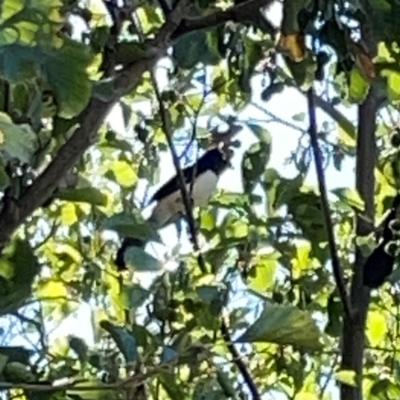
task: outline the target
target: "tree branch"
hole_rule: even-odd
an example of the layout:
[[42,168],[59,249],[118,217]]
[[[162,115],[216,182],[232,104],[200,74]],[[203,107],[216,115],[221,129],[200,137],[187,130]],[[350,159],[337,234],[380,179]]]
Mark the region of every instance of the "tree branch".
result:
[[206,265],[203,258],[200,253],[200,249],[197,238],[196,226],[192,210],[192,207],[190,197],[186,189],[185,181],[178,156],[172,139],[172,129],[170,128],[168,111],[166,109],[160,93],[154,76],[152,76],[153,84],[159,107],[162,124],[162,128],[166,137],[169,148],[172,156],[173,162],[177,175],[182,198],[185,210],[186,217],[188,222],[190,237],[194,250],[198,255],[198,262],[200,269],[203,274],[207,273]]
[[[366,260],[363,256],[360,249],[356,245],[356,257],[354,265],[354,273],[351,285],[351,302],[354,313],[353,318],[344,318],[342,338],[342,369],[349,369],[355,371],[358,387],[341,384],[341,400],[362,400],[361,379],[365,341],[365,327],[370,298],[370,290],[363,286],[363,267]],[[375,177],[374,173],[377,155],[375,138],[376,122],[376,115],[379,105],[376,94],[376,89],[372,86],[365,101],[359,106],[358,115],[358,125],[356,171],[356,189],[364,201],[365,207],[364,215],[368,221],[374,221],[375,207],[374,203]],[[356,236],[364,236],[370,233],[371,229],[370,224],[366,224],[365,219],[357,214],[356,219]]]
[[232,356],[233,362],[236,366],[240,372],[245,382],[248,387],[253,399],[254,400],[261,400],[262,397],[258,390],[257,386],[254,381],[248,369],[248,368],[240,354],[235,347],[232,341],[229,331],[227,322],[224,320],[222,320],[220,327],[221,334],[226,344],[228,349]]
[[316,118],[313,89],[312,88],[307,92],[307,97],[309,121],[309,131],[314,157],[321,199],[321,203],[325,221],[328,237],[328,241],[331,255],[333,271],[337,286],[346,316],[351,318],[352,312],[349,299],[344,281],[342,268],[339,260],[331,215],[328,198],[322,159],[318,143],[318,138]]
[[274,0],[250,0],[222,11],[218,11],[207,16],[194,18],[185,18],[174,33],[171,38],[176,39],[184,34],[198,30],[214,27],[230,21],[240,23],[253,21],[261,8],[270,6]]

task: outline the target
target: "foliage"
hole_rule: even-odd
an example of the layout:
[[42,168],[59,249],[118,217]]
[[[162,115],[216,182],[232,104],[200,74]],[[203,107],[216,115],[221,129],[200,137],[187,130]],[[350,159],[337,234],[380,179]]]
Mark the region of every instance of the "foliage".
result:
[[[313,83],[317,89],[315,104],[326,114],[318,114],[318,136],[327,176],[347,177],[360,156],[352,110],[364,104],[371,87],[378,93],[380,110],[376,135],[379,156],[376,162],[374,191],[377,217],[382,217],[399,188],[398,120],[399,82],[399,5],[395,1],[377,0],[355,2],[284,0],[282,23],[276,24],[276,3],[264,0],[232,1],[196,0],[183,8],[184,1],[76,1],[66,0],[30,1],[4,0],[0,5],[0,309],[2,319],[0,357],[0,388],[9,389],[12,396],[59,398],[117,398],[122,390],[131,398],[183,399],[276,398],[301,400],[337,398],[338,385],[357,386],[356,370],[341,368],[339,356],[343,339],[343,306],[332,271],[329,238],[317,186],[309,179],[312,168],[307,116],[302,110],[284,110],[285,121],[271,114],[270,108],[279,97],[304,93]],[[205,207],[195,213],[197,229],[207,272],[202,273],[191,243],[184,242],[186,225],[171,227],[161,233],[153,230],[142,213],[152,190],[166,172],[166,154],[170,152],[164,127],[169,126],[182,163],[194,160],[197,150],[209,146],[211,127],[227,122],[233,114],[244,128],[238,136],[234,171],[243,190],[219,190]],[[366,326],[367,341],[362,388],[365,399],[399,399],[398,298],[396,270],[390,282],[373,294]],[[367,208],[364,196],[342,182],[328,182],[336,245],[346,284],[353,278],[355,246],[367,255],[375,245],[373,234],[356,237],[355,218]],[[295,149],[289,161],[293,175],[271,162],[280,150],[274,147],[283,126],[292,130]],[[130,271],[121,277],[113,264],[120,239],[129,235],[152,244],[126,253]],[[61,322],[73,325],[74,336],[60,334],[55,341],[50,333]],[[71,323],[71,318],[84,304],[92,316]],[[64,380],[56,390],[49,390],[49,382]],[[165,120],[159,100],[169,112]],[[269,117],[258,120],[253,114]]]

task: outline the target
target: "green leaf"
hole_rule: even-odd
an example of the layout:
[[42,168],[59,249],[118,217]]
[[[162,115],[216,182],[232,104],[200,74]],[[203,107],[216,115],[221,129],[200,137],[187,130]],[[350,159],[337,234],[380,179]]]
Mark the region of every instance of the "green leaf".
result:
[[230,209],[236,207],[243,207],[248,205],[248,197],[243,193],[225,192],[225,191],[217,194],[210,200],[210,204]]
[[86,343],[82,338],[71,335],[69,337],[68,335],[68,340],[70,348],[77,354],[79,359],[81,363],[86,361],[88,357],[88,347]]
[[160,372],[157,377],[160,383],[165,391],[171,399],[184,399],[186,398],[184,389],[178,382],[175,374],[167,372]]
[[32,156],[36,149],[36,142],[37,144],[36,136],[28,125],[17,125],[13,123],[11,119],[6,113],[0,112],[0,150],[4,150],[9,158],[16,158],[25,163],[29,164]]
[[4,253],[9,261],[15,266],[14,271],[13,282],[17,285],[30,285],[33,280],[36,276],[40,269],[40,266],[33,250],[28,241],[26,240],[17,239],[16,241],[12,243],[10,247],[5,250]]
[[[0,190],[2,190],[6,188],[10,183],[10,179],[7,173],[6,172],[4,164],[1,158],[0,159]],[[1,148],[1,144],[0,146]]]
[[108,332],[123,355],[127,363],[130,363],[139,359],[137,345],[135,337],[131,334],[124,328],[115,325],[106,320],[102,320],[99,326]]
[[[40,64],[40,60],[44,55],[43,51],[37,47],[26,46],[15,43],[0,47],[0,61],[2,77],[8,81],[18,83],[18,82],[30,80],[36,78],[37,74],[37,68]],[[0,31],[0,43],[1,41],[1,29]]]
[[353,209],[355,208],[357,210],[363,212],[365,208],[364,202],[357,191],[355,189],[345,188],[337,188],[333,190],[332,189],[332,193],[336,195],[340,200],[342,202],[346,205]]
[[72,40],[66,40],[62,47],[53,52],[49,52],[43,60],[43,65],[48,81],[54,92],[59,108],[59,116],[66,118],[71,118],[79,114],[89,102],[92,88],[87,70],[87,68],[92,59],[87,47],[82,44]]
[[228,214],[223,221],[220,227],[220,232],[222,237],[228,239],[242,239],[247,237],[249,233],[249,226],[246,220],[236,217],[232,214]]
[[388,94],[389,102],[399,102],[400,100],[400,72],[396,71],[390,71],[385,71],[385,74],[387,78],[387,86],[388,86],[387,90]]
[[263,142],[267,144],[271,144],[272,139],[270,134],[268,130],[259,125],[250,123],[246,123],[247,127],[249,128],[259,141]]
[[0,32],[0,42],[3,46],[6,43],[13,43],[18,40],[29,45],[33,43],[39,44],[43,44],[48,46],[62,43],[62,39],[57,35],[63,22],[63,16],[61,15],[60,0],[36,1],[22,2],[9,0],[2,2],[2,11],[0,20],[3,28]]
[[306,117],[306,113],[305,112],[301,112],[301,113],[296,114],[292,116],[292,118],[293,120],[302,122],[304,121]]
[[0,353],[0,374],[2,374],[5,367],[9,358],[5,355]]
[[335,379],[340,382],[350,386],[357,387],[356,380],[356,375],[355,371],[351,370],[340,370],[334,374]]
[[201,300],[207,303],[210,303],[216,299],[218,299],[221,293],[221,287],[214,285],[204,285],[196,287],[196,292],[198,296],[199,296]]
[[278,267],[278,260],[281,255],[277,252],[267,254],[263,254],[255,256],[252,262],[254,270],[254,277],[252,272],[251,276],[248,279],[248,284],[250,288],[256,291],[263,293],[272,287],[275,281],[275,277],[276,271]]
[[48,298],[56,298],[67,297],[68,295],[68,291],[66,286],[63,282],[48,279],[48,280],[44,281],[43,280],[37,290],[37,293],[39,297]]
[[240,342],[270,342],[282,345],[292,345],[299,349],[314,351],[321,350],[322,346],[320,332],[314,320],[308,312],[301,310],[294,306],[290,306],[267,303],[263,311],[260,316],[253,325],[249,327],[245,333],[237,340]]
[[159,271],[161,268],[161,262],[146,252],[141,248],[133,246],[127,249],[124,253],[124,258],[126,263],[128,267],[130,267],[134,270],[140,272],[150,272]]
[[368,93],[369,89],[369,85],[368,83],[361,74],[358,68],[354,67],[350,73],[350,78],[349,95],[351,102],[361,103],[366,97]]
[[213,49],[209,40],[214,31],[209,32],[202,30],[198,30],[186,34],[180,37],[177,42],[173,47],[173,57],[180,68],[187,69],[192,69],[200,62],[207,64],[215,64],[219,62],[220,58],[216,51]]
[[269,161],[271,149],[271,138],[269,132],[256,125],[249,125],[249,126],[259,139],[259,142],[255,143],[246,151],[242,160],[242,175],[245,193],[252,193],[253,190],[258,180],[263,174]]
[[33,352],[21,346],[0,346],[0,353],[2,356],[6,356],[9,361],[14,362],[18,362],[29,366],[30,358],[33,354]]
[[396,400],[400,398],[400,388],[398,384],[391,382],[389,378],[383,378],[372,385],[369,393],[379,400],[391,399]]
[[387,323],[386,316],[379,311],[369,311],[367,318],[367,324],[366,333],[369,343],[369,345],[373,347],[377,347],[383,343],[387,333]]
[[295,61],[288,57],[285,57],[285,61],[294,79],[300,88],[305,91],[308,90],[314,79],[316,70],[317,70],[317,65],[311,52],[309,52],[303,60],[299,62]]
[[74,225],[79,220],[76,210],[77,212],[75,205],[71,203],[67,203],[61,207],[60,220],[63,225],[70,226]]
[[126,297],[126,304],[128,309],[132,309],[132,308],[136,309],[142,306],[149,297],[151,293],[150,291],[144,288],[138,284],[126,284],[121,288],[122,292],[122,295]]
[[139,210],[135,210],[131,213],[127,213],[123,212],[112,216],[104,221],[103,225],[103,229],[113,230],[119,233],[121,236],[137,238],[146,241],[150,240],[161,241],[158,233],[141,215]]
[[130,188],[134,186],[138,179],[138,177],[135,171],[130,164],[125,161],[117,160],[112,163],[111,168],[110,168],[115,178],[119,185],[126,188]]
[[67,189],[62,189],[56,193],[54,197],[62,200],[74,202],[85,202],[97,206],[107,206],[107,196],[103,194],[100,190],[93,187],[81,187],[83,188]]

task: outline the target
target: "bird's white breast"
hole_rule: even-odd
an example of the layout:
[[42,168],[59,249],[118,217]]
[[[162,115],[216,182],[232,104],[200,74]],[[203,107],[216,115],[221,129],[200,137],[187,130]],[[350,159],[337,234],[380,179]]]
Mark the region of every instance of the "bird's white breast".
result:
[[[218,181],[218,176],[211,171],[206,171],[206,172],[198,176],[192,186],[189,184],[186,185],[187,192],[189,196],[189,200],[192,199],[193,203],[193,207],[201,207],[207,204],[208,201],[216,189]],[[168,222],[174,217],[178,215],[185,214],[185,208],[180,189],[159,201],[154,210],[150,219],[158,226],[162,226]]]
[[198,176],[193,185],[192,191],[189,183],[187,186],[187,191],[189,195],[192,199],[194,203],[194,207],[200,207],[206,205],[208,201],[216,189],[218,181],[218,176],[211,171],[206,171],[206,172]]

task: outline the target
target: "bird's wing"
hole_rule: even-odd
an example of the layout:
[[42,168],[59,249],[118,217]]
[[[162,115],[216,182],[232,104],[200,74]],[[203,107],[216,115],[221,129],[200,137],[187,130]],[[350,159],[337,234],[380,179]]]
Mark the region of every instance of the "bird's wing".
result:
[[[179,190],[179,179],[177,175],[173,177],[158,189],[149,202],[158,201],[164,198]],[[185,183],[189,183],[193,178],[193,174],[197,175],[197,171],[195,170],[195,166],[190,166],[183,169],[182,172],[184,177]]]
[[[170,194],[158,200],[158,201],[149,219],[149,221],[155,225],[159,229],[171,223],[185,214],[185,207],[182,199],[180,190],[176,190]],[[192,201],[193,207],[200,207],[206,204],[217,187],[218,177],[213,171],[207,170],[195,178],[191,192],[190,182],[186,183],[186,189]]]

